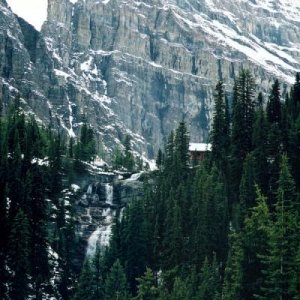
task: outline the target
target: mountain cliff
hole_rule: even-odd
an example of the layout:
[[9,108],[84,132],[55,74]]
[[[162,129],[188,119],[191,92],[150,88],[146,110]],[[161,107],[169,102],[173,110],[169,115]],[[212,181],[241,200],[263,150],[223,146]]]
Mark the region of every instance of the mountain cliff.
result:
[[62,128],[70,136],[76,136],[85,115],[108,154],[117,145],[121,146],[121,142],[126,134],[132,135],[133,148],[146,158],[153,158],[159,146],[178,121],[183,118],[187,121],[192,141],[207,141],[213,103],[213,92],[216,82],[222,78],[229,87],[241,68],[248,68],[254,73],[257,83],[267,91],[274,77],[280,78],[284,87],[292,83],[296,71],[300,71],[300,3],[290,0],[222,0],[145,0],[141,1],[123,0],[72,0],[48,0],[48,18],[40,32],[12,13],[4,0],[0,4],[0,88],[5,105],[16,93],[20,94],[27,112],[34,115],[42,123],[47,124],[51,121],[55,126]]

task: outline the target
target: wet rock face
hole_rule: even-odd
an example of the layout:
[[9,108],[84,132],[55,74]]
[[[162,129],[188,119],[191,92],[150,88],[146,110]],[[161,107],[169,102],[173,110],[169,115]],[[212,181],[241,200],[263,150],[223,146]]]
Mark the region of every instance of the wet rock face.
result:
[[18,91],[26,100],[27,111],[35,114],[42,122],[47,123],[51,117],[54,125],[62,127],[70,135],[78,134],[79,126],[84,113],[109,152],[120,143],[125,134],[132,134],[134,148],[151,159],[164,139],[175,126],[178,120],[185,118],[193,141],[198,142],[207,140],[213,104],[213,90],[217,80],[224,79],[229,91],[235,77],[241,68],[251,68],[258,84],[266,90],[275,76],[287,84],[292,83],[295,72],[300,69],[300,5],[287,0],[258,0],[254,1],[234,0],[192,0],[188,1],[174,0],[145,0],[137,2],[130,0],[78,0],[74,5],[68,0],[49,0],[48,19],[39,35],[17,20],[3,2],[1,2],[0,19],[0,72],[2,79],[0,86],[5,103]]
[[91,256],[95,253],[97,245],[104,247],[108,245],[111,233],[113,223],[115,218],[120,218],[126,205],[133,199],[136,199],[143,196],[143,183],[140,179],[140,174],[135,174],[127,179],[120,179],[119,175],[111,173],[110,175],[104,174],[100,174],[93,176],[87,173],[87,177],[82,176],[77,182],[78,185],[73,186],[80,194],[76,203],[76,208],[77,222],[76,231],[79,238],[81,247],[80,254],[83,258],[85,254]]

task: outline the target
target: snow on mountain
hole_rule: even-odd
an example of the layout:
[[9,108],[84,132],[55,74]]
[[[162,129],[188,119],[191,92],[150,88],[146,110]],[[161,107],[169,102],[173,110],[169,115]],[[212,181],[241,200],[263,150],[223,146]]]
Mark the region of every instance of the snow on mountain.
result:
[[[2,71],[3,99],[7,99],[18,90],[24,96],[30,109],[44,122],[49,122],[49,109],[53,118],[71,137],[78,134],[83,115],[87,116],[89,122],[97,134],[104,149],[112,153],[116,146],[122,148],[121,141],[127,133],[131,135],[133,148],[145,158],[153,158],[166,137],[183,116],[187,122],[193,142],[207,142],[213,104],[213,90],[217,81],[223,78],[229,90],[241,67],[251,69],[259,86],[266,92],[275,76],[279,78],[285,86],[293,83],[296,72],[300,71],[300,1],[284,0],[147,0],[140,1],[128,0],[97,1],[93,0],[49,0],[47,21],[31,47],[24,43],[25,36],[34,32],[20,26],[9,10],[1,3],[0,19],[2,40],[8,42],[3,43],[0,50],[7,55],[0,59],[0,67]],[[14,61],[9,61],[12,54]]]

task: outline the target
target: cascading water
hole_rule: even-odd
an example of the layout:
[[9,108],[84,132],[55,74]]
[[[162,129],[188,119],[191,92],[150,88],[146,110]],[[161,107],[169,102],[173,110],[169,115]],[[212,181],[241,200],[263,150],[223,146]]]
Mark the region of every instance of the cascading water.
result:
[[105,185],[106,201],[107,204],[112,205],[113,203],[113,185],[109,183],[106,183]]
[[[110,206],[102,210],[101,219],[102,219],[101,223],[91,235],[88,240],[86,255],[92,257],[95,253],[98,245],[102,247],[108,246],[110,238],[111,233],[114,214],[112,208],[110,207],[113,203],[113,185],[109,183],[105,183],[105,203]],[[92,193],[92,189],[89,185],[87,193]]]
[[90,193],[91,195],[93,190],[93,186],[91,183],[88,187],[86,194],[90,195]]

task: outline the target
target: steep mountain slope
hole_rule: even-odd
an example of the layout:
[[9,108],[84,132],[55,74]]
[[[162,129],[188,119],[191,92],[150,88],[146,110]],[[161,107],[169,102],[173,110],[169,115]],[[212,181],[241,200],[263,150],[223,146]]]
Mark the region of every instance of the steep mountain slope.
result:
[[[134,148],[147,157],[152,157],[159,146],[178,120],[184,117],[187,121],[193,141],[207,141],[209,122],[211,117],[213,88],[217,80],[221,78],[230,86],[241,67],[250,68],[255,75],[257,82],[267,89],[274,76],[278,77],[287,85],[293,82],[295,72],[300,70],[300,2],[289,0],[223,0],[147,0],[141,1],[123,0],[72,0],[49,0],[47,21],[39,35],[17,20],[2,0],[0,15],[1,32],[0,59],[3,97],[6,103],[10,95],[18,89],[30,108],[44,122],[49,122],[49,109],[54,123],[62,127],[72,136],[76,135],[84,113],[109,151],[127,134],[133,135]],[[30,45],[25,43],[31,37]]]

